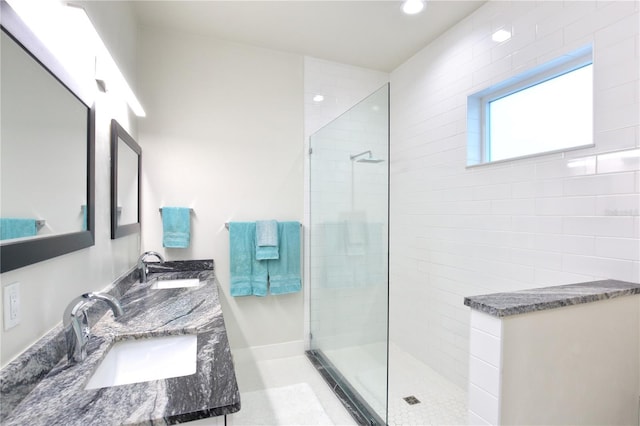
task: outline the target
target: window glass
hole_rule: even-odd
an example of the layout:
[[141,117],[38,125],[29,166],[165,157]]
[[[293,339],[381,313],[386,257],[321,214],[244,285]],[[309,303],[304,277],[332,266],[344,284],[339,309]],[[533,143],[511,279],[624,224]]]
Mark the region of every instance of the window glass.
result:
[[593,84],[592,65],[590,64],[556,77],[497,98],[486,98],[485,137],[485,162],[495,161],[593,144]]

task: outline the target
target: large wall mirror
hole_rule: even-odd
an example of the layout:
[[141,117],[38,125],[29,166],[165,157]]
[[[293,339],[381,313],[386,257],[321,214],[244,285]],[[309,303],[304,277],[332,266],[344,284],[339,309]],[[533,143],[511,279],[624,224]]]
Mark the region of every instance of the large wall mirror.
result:
[[1,35],[0,80],[0,121],[0,162],[0,272],[5,272],[94,245],[94,110],[90,107],[91,97],[85,88],[81,88],[24,24],[6,2],[2,1],[0,13]]
[[116,120],[112,120],[111,125],[111,237],[114,239],[140,231],[140,188],[141,158],[142,150],[132,137],[118,124]]

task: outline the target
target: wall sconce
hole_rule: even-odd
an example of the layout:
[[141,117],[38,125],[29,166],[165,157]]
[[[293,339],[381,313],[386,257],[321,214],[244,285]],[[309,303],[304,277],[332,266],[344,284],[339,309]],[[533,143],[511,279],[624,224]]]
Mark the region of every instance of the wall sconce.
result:
[[84,8],[73,4],[63,4],[58,1],[46,0],[7,0],[11,6],[21,18],[41,41],[57,58],[62,65],[73,75],[84,81],[90,77],[96,81],[101,90],[107,90],[121,97],[130,107],[136,116],[145,117],[145,112],[89,18]]
[[145,112],[116,63],[91,22],[84,8],[73,4],[69,3],[66,8],[73,17],[73,21],[77,22],[77,27],[81,32],[82,35],[93,41],[94,46],[95,68],[95,80],[101,90],[105,91],[115,92],[125,100],[136,116],[141,117],[147,116]]

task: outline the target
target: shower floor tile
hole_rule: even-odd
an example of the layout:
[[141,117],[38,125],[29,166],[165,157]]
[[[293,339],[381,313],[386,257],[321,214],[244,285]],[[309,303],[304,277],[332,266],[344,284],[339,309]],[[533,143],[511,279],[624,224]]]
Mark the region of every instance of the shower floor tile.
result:
[[[468,422],[466,391],[448,380],[425,364],[393,344],[389,346],[388,425],[393,426],[464,425]],[[325,353],[352,385],[377,413],[384,417],[385,407],[385,360],[380,358],[380,354],[385,354],[385,348],[377,344],[366,345],[325,351]],[[410,404],[404,398],[413,397],[420,403]]]
[[[391,343],[389,361],[389,402],[388,425],[393,426],[416,425],[462,425],[468,423],[467,404],[467,392],[451,382],[428,366]],[[408,404],[404,398],[412,396],[421,402],[412,405]]]
[[[388,426],[467,425],[467,398],[466,391],[455,385],[423,363],[391,343],[389,350],[389,401]],[[354,421],[318,373],[305,356],[294,357],[247,363],[236,363],[236,372],[241,393],[304,382],[309,384],[319,399],[321,404],[335,425],[356,425]],[[333,351],[333,361],[339,362],[341,370],[346,371],[355,364],[361,373],[357,377],[351,378],[351,382],[377,412],[384,412],[384,395],[380,393],[380,368],[380,347],[358,347]],[[412,405],[408,404],[403,398],[412,396],[421,402]],[[252,406],[243,406],[242,410],[252,410]]]

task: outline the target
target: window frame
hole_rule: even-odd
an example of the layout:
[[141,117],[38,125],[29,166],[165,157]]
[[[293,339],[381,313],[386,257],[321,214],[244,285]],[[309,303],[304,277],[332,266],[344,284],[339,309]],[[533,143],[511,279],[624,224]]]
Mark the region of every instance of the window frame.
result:
[[[467,130],[468,134],[467,151],[467,167],[473,167],[504,162],[567,151],[587,148],[595,146],[594,140],[586,144],[544,151],[535,152],[525,155],[494,160],[490,159],[491,146],[490,135],[490,103],[508,96],[525,90],[588,66],[593,66],[592,46],[588,46],[571,53],[563,55],[551,61],[524,73],[501,82],[468,97]],[[592,109],[592,127],[593,123],[594,107]]]

